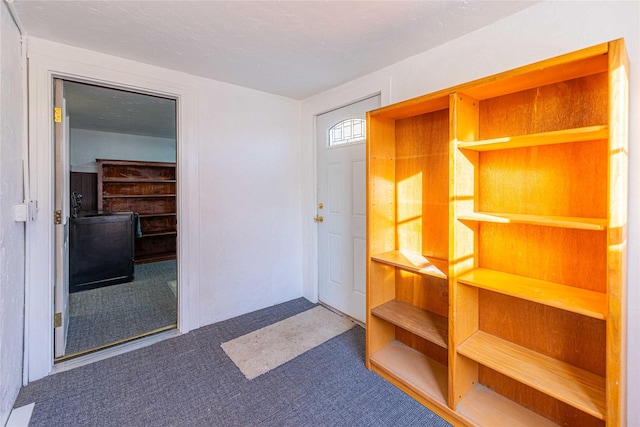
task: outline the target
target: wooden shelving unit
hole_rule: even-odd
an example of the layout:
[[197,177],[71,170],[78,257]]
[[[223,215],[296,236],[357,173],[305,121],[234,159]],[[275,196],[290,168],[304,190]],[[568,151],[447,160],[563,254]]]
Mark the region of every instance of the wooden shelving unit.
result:
[[105,212],[133,212],[139,215],[141,235],[135,240],[135,263],[142,263],[176,259],[177,216],[176,211],[176,167],[175,163],[98,159],[98,210]]
[[628,62],[623,40],[616,40],[369,112],[367,123],[367,234],[367,366],[456,425],[493,426],[545,426],[550,425],[623,426],[626,414],[625,392],[627,167],[628,163]]

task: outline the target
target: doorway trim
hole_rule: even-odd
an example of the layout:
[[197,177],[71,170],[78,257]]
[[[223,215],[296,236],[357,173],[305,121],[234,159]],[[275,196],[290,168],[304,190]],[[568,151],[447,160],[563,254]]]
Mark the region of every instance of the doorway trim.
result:
[[54,253],[53,227],[54,157],[53,142],[52,83],[54,77],[176,99],[177,113],[178,233],[177,249],[178,267],[178,331],[182,334],[199,327],[199,252],[196,226],[199,222],[198,201],[199,188],[198,175],[198,100],[197,89],[184,82],[187,76],[181,73],[38,39],[29,39],[28,51],[29,121],[29,178],[32,203],[38,209],[32,209],[26,228],[25,328],[23,384],[39,379],[53,372],[53,313]]

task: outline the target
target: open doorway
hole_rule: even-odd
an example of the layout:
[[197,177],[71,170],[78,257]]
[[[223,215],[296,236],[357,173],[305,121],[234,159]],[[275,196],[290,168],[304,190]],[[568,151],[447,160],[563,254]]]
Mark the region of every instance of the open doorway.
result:
[[68,302],[63,340],[56,339],[55,358],[57,362],[177,327],[177,278],[176,243],[177,239],[176,100],[66,80],[61,82],[68,125],[66,136],[67,149],[58,153],[69,153],[64,162],[56,161],[56,166],[67,164],[69,170],[63,170],[64,179],[56,180],[56,186],[68,186],[59,194],[66,194],[69,216],[65,234],[68,238],[68,274],[62,286],[68,286],[61,294],[67,291]]

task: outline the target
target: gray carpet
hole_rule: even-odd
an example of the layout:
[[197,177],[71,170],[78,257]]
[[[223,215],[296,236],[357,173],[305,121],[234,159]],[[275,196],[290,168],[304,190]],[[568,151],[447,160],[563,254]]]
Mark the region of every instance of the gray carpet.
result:
[[176,324],[176,298],[168,284],[170,280],[176,280],[176,260],[152,263],[135,265],[134,282],[109,286],[70,294],[70,314],[66,353],[68,355],[143,334],[154,330]]
[[364,367],[365,336],[363,328],[357,326],[267,373],[253,380],[247,380],[220,347],[222,343],[314,307],[308,300],[301,298],[292,301],[202,328],[133,352],[44,378],[23,388],[18,396],[16,407],[36,402],[30,426],[323,426],[430,426],[443,427],[449,424],[374,373]]

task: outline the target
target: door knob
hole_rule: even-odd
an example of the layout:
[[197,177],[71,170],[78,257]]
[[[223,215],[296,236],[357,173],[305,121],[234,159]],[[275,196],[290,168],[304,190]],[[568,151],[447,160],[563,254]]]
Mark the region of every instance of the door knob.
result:
[[314,217],[314,221],[317,222],[323,222],[324,219],[323,216],[317,215],[318,216]]

